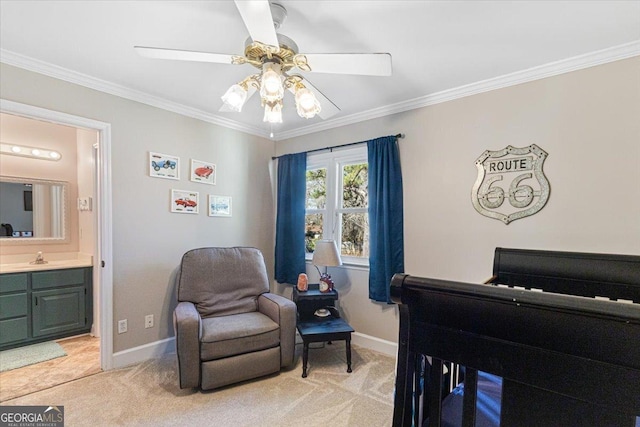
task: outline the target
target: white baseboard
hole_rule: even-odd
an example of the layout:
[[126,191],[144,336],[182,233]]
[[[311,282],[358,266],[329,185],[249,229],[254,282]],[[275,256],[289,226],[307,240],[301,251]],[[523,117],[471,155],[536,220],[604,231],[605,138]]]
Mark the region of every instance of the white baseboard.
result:
[[171,337],[166,339],[161,340],[115,353],[113,354],[112,365],[113,369],[121,368],[155,358],[165,354],[170,353],[175,351],[175,337]]
[[385,340],[357,332],[354,332],[352,336],[352,343],[393,357],[397,356],[398,347],[397,343]]
[[[128,366],[135,364],[170,353],[175,351],[175,336],[161,340],[118,352],[113,354],[112,367],[116,369]],[[396,358],[397,352],[397,343],[392,342],[357,332],[354,332],[352,336],[352,343],[356,345],[382,353]]]

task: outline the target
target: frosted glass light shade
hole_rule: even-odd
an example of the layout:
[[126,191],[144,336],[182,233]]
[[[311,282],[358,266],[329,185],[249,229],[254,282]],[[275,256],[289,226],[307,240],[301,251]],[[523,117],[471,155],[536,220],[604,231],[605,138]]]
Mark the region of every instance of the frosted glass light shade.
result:
[[247,91],[243,87],[238,84],[233,84],[221,98],[226,106],[233,111],[240,112],[247,98]]
[[274,102],[282,100],[284,92],[283,78],[280,65],[276,63],[268,63],[263,64],[263,71],[261,76],[260,95],[263,100],[267,102]]
[[295,100],[297,109],[297,113],[304,118],[312,118],[321,111],[321,107],[319,102],[313,93],[309,89],[305,88],[301,88],[296,91],[295,96]]
[[266,103],[264,107],[265,111],[263,119],[264,122],[273,123],[282,123],[282,102],[269,103]]

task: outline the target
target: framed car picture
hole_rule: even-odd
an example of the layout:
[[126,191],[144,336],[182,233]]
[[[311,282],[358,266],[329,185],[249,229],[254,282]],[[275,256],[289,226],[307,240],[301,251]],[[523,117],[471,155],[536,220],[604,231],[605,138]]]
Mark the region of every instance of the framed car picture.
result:
[[192,213],[197,214],[199,211],[199,193],[191,191],[171,189],[171,212],[178,213]]
[[216,165],[211,163],[197,160],[191,158],[191,166],[190,181],[204,183],[214,185],[216,184]]
[[152,152],[149,152],[149,175],[153,177],[178,180],[180,179],[180,161],[179,157],[170,155]]
[[214,217],[212,216],[223,217],[232,217],[232,200],[231,196],[209,195],[208,198],[208,215]]

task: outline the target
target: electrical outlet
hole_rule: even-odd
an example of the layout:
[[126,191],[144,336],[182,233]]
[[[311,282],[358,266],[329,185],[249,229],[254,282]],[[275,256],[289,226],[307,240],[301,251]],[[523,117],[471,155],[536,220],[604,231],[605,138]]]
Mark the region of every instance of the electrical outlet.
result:
[[123,319],[118,321],[118,334],[126,333],[128,329],[127,323],[127,319]]
[[152,328],[154,325],[154,316],[151,314],[145,316],[145,328]]

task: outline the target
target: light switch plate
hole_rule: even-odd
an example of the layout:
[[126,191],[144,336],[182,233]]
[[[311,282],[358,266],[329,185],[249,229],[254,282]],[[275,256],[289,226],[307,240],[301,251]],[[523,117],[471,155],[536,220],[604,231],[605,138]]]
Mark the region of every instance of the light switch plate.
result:
[[79,197],[77,202],[78,204],[78,210],[81,211],[91,211],[92,209],[92,198],[90,197]]

